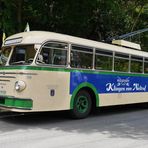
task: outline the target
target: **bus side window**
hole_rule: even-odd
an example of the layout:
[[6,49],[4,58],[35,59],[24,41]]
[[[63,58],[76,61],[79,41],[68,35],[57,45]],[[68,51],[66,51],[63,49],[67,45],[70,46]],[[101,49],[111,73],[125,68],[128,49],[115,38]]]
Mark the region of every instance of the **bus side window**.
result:
[[48,42],[48,43],[44,45],[40,53],[43,57],[43,60],[44,64],[55,65],[66,65],[67,61],[67,53],[68,45],[65,43],[52,42]]
[[72,51],[71,54],[71,66],[77,68],[81,68],[80,62],[81,64],[80,59],[78,52],[76,52]]
[[135,56],[131,56],[131,72],[136,73],[142,73],[143,71],[143,58],[141,57]]
[[113,57],[113,53],[109,51],[106,51],[102,49],[102,50],[100,49],[96,49],[95,58],[95,69],[100,70],[107,70],[111,71],[112,69]]
[[144,64],[144,73],[148,73],[148,59],[145,59]]
[[66,63],[66,57],[65,56],[57,55],[55,53],[54,58],[53,62],[54,61],[53,63],[56,65],[65,65]]
[[92,68],[93,54],[93,50],[92,48],[84,47],[76,45],[72,45],[71,56],[71,67],[77,68],[90,69]]
[[119,53],[115,53],[114,63],[114,67],[115,71],[128,72],[129,70],[129,55]]

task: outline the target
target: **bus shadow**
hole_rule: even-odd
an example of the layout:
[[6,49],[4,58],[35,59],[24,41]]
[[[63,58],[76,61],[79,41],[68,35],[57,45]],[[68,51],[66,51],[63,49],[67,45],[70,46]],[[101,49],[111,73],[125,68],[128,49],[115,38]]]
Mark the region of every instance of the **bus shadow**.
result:
[[29,130],[44,129],[50,131],[50,130],[61,131],[61,130],[68,133],[72,133],[74,132],[88,134],[97,133],[108,136],[113,137],[118,137],[136,139],[148,139],[148,110],[136,105],[137,106],[126,106],[110,107],[98,109],[96,110],[95,114],[90,115],[88,118],[79,120],[74,120],[69,118],[68,113],[67,111],[57,112],[47,112],[41,113],[27,114],[23,116],[16,116],[8,118],[0,119],[0,133],[8,132],[12,131],[12,132],[19,129],[24,130]]

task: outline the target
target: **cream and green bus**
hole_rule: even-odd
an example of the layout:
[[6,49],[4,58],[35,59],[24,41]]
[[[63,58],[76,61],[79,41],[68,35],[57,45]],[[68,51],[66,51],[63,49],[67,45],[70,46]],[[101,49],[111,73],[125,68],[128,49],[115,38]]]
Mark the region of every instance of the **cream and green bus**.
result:
[[[83,118],[87,117],[93,108],[98,107],[129,104],[140,103],[148,103],[148,53],[140,50],[134,49],[132,48],[137,48],[137,45],[127,47],[84,39],[67,35],[50,32],[36,31],[30,31],[16,34],[7,38],[3,44],[1,52],[0,61],[0,109],[16,112],[39,112],[48,111],[69,110],[74,118]],[[116,44],[125,41],[117,41]]]

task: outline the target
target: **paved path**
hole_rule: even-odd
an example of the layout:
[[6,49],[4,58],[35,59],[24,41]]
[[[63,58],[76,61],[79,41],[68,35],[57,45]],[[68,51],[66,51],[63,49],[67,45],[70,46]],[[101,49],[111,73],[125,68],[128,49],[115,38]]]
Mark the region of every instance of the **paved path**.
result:
[[148,148],[148,110],[141,108],[137,108],[127,109],[127,107],[122,109],[116,108],[118,109],[105,109],[101,110],[101,113],[97,113],[94,115],[92,115],[86,119],[80,120],[72,120],[65,116],[65,112],[55,113],[47,113],[31,115],[26,116],[14,117],[2,119],[0,117],[0,148],[134,148]]

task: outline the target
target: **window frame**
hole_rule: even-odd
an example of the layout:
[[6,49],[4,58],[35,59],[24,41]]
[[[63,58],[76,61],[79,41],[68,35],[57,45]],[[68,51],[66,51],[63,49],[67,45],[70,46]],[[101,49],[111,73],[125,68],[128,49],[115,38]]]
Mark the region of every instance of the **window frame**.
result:
[[[95,70],[102,71],[113,71],[113,64],[114,60],[113,59],[114,59],[114,55],[113,51],[108,50],[99,48],[95,48],[95,62],[94,66]],[[112,64],[111,69],[112,70],[106,69],[97,69],[96,66],[96,56],[100,56],[113,58],[112,59],[112,63],[110,64]],[[109,53],[110,54],[105,54],[105,53]],[[99,52],[100,52],[100,53],[99,54]]]
[[[93,65],[94,61],[93,63],[94,59],[94,48],[93,47],[85,46],[73,43],[71,43],[70,54],[71,55],[72,51],[80,53],[84,53],[92,55],[91,63],[90,68],[77,67],[73,67],[71,64],[72,62],[71,57],[70,55],[70,67],[73,69],[80,69],[89,70],[93,70],[94,68],[94,63]],[[73,47],[80,48],[80,50],[79,49],[77,50],[78,49],[73,49]],[[83,47],[84,50],[81,50]],[[88,48],[89,51],[87,51]],[[86,52],[85,50],[86,49]]]
[[[130,54],[118,52],[115,52],[114,55],[114,71],[118,72],[122,72],[127,73],[130,71]],[[125,71],[115,70],[115,66],[116,68],[115,63],[116,59],[117,59],[121,60],[119,59],[123,60],[127,60],[128,62],[128,67],[127,71]]]
[[[148,74],[146,73],[145,72],[145,63],[148,63],[148,57],[133,55],[135,54],[125,53],[123,52],[100,48],[93,46],[89,46],[75,43],[71,42],[67,42],[59,40],[48,40],[50,41],[46,41],[40,48],[37,53],[37,54],[35,58],[35,64],[41,66],[58,67],[63,67],[73,69],[81,69],[88,70],[105,71],[119,72],[123,73]],[[67,49],[59,48],[54,47],[58,50],[62,50],[66,51],[66,64],[64,65],[45,64],[41,64],[37,63],[37,58],[38,56],[41,52],[43,48],[43,47],[51,49],[53,48],[45,45],[49,43],[52,43],[63,44],[67,45]],[[77,67],[73,67],[71,64],[71,53],[72,51],[77,52],[84,53],[92,55],[91,63],[91,67],[89,68]],[[105,69],[101,70],[102,69],[96,69],[96,55],[105,56],[103,57],[108,57],[112,58],[112,67],[109,71],[109,69]],[[116,71],[115,68],[115,61],[116,57],[117,59],[121,59],[128,60],[129,62],[128,67],[128,71]],[[142,62],[142,72],[133,72],[131,68],[131,65],[132,61]],[[86,49],[86,50],[76,49],[75,49],[72,47],[77,47],[79,48]],[[123,55],[123,57],[121,56],[116,55],[117,53]],[[124,55],[128,56],[128,58],[124,57]],[[133,57],[137,57],[137,59],[135,58],[133,61]],[[97,52],[100,51],[101,51],[101,53]],[[144,60],[147,59],[147,61]],[[105,54],[108,53],[110,54]],[[88,50],[87,52],[87,48]]]
[[[131,55],[130,58],[130,73],[143,74],[144,72],[144,57],[143,56]],[[143,71],[139,72],[132,71],[132,66],[131,68],[132,62],[132,61],[137,62],[141,62],[142,66],[142,70]],[[133,59],[133,57],[134,57],[134,58]]]
[[[11,51],[9,55],[9,57],[7,63],[8,65],[12,66],[16,65],[18,66],[22,65],[20,66],[25,65],[32,65],[36,57],[37,51],[36,53],[35,44],[17,44],[19,45],[8,46],[11,47],[12,50]],[[28,58],[27,60],[32,59],[32,62],[31,63],[17,64],[17,61],[16,64],[12,64],[14,63],[10,60],[12,60],[12,57],[16,48],[21,47],[22,48],[23,46],[24,50],[26,48],[27,50],[26,46],[27,47],[31,46],[30,47],[32,46],[35,52],[34,57],[32,58]],[[25,61],[26,61],[26,53],[24,59],[25,57]],[[10,63],[11,61],[12,63]]]
[[[65,68],[68,67],[68,58],[69,54],[68,56],[69,48],[69,43],[63,41],[53,40],[48,40],[50,41],[46,41],[40,48],[38,52],[35,60],[35,64],[39,66],[54,67],[61,67]],[[64,50],[62,51],[67,51],[66,54],[66,62],[65,60],[66,64],[62,65],[50,64],[42,63],[38,63],[37,61],[38,55],[43,51],[41,50],[45,47],[46,48],[52,49],[53,48],[45,45],[47,44],[51,44],[50,43],[61,44],[65,45],[63,44],[67,45],[67,49],[59,48],[54,47],[58,50],[62,50],[60,51]]]
[[144,74],[148,74],[148,72],[145,72],[145,64],[148,64],[148,57],[144,57],[143,64],[143,70],[144,68],[143,72]]

